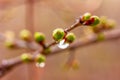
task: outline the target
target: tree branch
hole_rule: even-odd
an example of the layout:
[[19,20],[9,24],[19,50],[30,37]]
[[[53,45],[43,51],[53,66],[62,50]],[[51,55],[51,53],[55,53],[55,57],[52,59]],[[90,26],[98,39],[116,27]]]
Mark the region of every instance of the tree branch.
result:
[[[81,25],[80,20],[80,18],[75,20],[77,21],[72,25],[64,30],[65,33],[67,33],[79,26]],[[50,44],[48,44],[47,48],[52,46],[58,43],[55,42],[57,41],[55,41],[51,42]]]
[[[97,40],[97,34],[94,34],[94,35],[83,37],[85,38],[81,38],[73,43],[66,49],[62,50],[64,49],[59,49],[58,47],[54,47],[52,48],[52,52],[49,54],[47,55],[52,55],[57,54],[63,51],[65,51],[71,49],[76,49],[80,47],[84,47],[90,45],[94,43],[98,43],[101,42]],[[117,30],[114,30],[103,32],[105,39],[104,41],[107,41],[115,39],[119,39],[120,37],[120,29],[115,29]]]
[[[66,49],[62,50],[64,49],[60,49],[56,46],[52,47],[51,52],[48,54],[42,53],[47,56],[48,56],[57,54],[64,51],[68,50],[72,48],[75,49],[79,47],[84,47],[90,45],[94,43],[98,43],[101,41],[98,41],[97,36],[97,34],[92,34],[94,35],[87,36],[83,38],[81,38],[78,40],[77,40],[73,43]],[[3,60],[0,66],[0,79],[2,77],[13,68],[21,64],[23,64],[23,61],[19,58],[21,57],[16,57],[18,58],[14,58],[9,60]],[[120,29],[116,29],[114,30],[103,32],[105,39],[104,41],[106,41],[120,38]],[[35,55],[39,53],[39,49],[38,51],[35,51],[32,57],[30,62],[34,62]]]

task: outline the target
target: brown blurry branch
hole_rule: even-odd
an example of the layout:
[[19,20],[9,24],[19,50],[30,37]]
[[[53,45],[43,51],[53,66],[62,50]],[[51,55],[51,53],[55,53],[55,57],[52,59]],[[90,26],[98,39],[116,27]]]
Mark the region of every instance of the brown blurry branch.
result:
[[[64,49],[60,49],[56,46],[55,46],[51,48],[51,52],[48,54],[46,54],[42,53],[47,56],[54,55],[59,53],[70,49],[74,49],[87,46],[93,44],[93,43],[97,43],[101,42],[97,40],[97,34],[95,34],[93,35],[87,36],[83,38],[81,38],[78,40],[77,40],[73,43],[66,49],[62,50]],[[0,78],[4,76],[4,75],[15,67],[21,64],[23,64],[23,61],[19,58],[21,57],[16,57],[18,58],[14,58],[9,60],[3,60],[0,66]],[[119,39],[120,37],[120,29],[116,29],[114,30],[103,32],[105,39],[104,41],[114,40],[115,39]],[[32,52],[34,53],[32,57],[30,62],[33,62],[35,57],[34,56],[39,53],[39,49],[38,51]]]

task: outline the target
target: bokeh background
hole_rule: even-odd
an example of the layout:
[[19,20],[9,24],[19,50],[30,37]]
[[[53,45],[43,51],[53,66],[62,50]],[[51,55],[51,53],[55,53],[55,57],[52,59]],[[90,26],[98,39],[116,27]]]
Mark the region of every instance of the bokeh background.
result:
[[[15,32],[16,34],[16,38],[18,38],[19,33],[22,29],[26,28],[30,30],[32,31],[30,32],[39,31],[44,32],[47,37],[47,41],[48,43],[52,41],[52,38],[51,34],[54,29],[59,27],[64,28],[69,26],[74,23],[75,19],[76,18],[86,12],[90,12],[93,14],[100,16],[106,16],[112,19],[116,20],[117,24],[116,28],[120,29],[119,24],[120,20],[119,16],[120,12],[120,0],[0,0],[0,32],[3,33],[6,31],[10,30]],[[64,71],[62,68],[62,66],[66,61],[68,57],[68,51],[62,53],[57,55],[51,56],[47,58],[46,67],[42,69],[41,68],[37,68],[34,63],[32,64],[27,64],[21,65],[17,67],[12,71],[10,72],[0,80],[9,80],[7,79],[14,80],[65,80],[120,80],[120,40],[116,40],[112,41],[104,42],[80,48],[79,48],[75,51],[76,55],[76,59],[77,59],[79,64],[79,68],[78,70],[74,70]],[[3,42],[0,42],[0,60],[12,58],[18,56],[24,52],[26,52],[26,50],[10,50],[5,48]],[[72,31],[77,35],[77,38],[81,38],[82,28],[78,28]]]

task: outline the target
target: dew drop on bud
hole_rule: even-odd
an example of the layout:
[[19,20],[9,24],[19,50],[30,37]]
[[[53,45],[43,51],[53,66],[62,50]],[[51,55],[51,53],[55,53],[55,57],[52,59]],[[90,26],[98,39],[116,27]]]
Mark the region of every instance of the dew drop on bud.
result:
[[44,68],[45,67],[45,63],[43,62],[41,63],[36,63],[36,66],[40,68]]
[[69,43],[66,43],[64,39],[60,41],[58,45],[59,48],[64,49],[68,47],[69,45]]

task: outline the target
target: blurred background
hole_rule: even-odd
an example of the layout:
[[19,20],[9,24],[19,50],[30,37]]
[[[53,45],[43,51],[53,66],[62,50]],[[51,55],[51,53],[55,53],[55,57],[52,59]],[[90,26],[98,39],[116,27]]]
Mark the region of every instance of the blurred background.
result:
[[[19,33],[22,29],[26,28],[30,30],[32,32],[36,31],[40,31],[44,33],[47,37],[47,41],[48,43],[52,41],[52,36],[51,34],[54,29],[59,27],[64,28],[68,27],[74,23],[76,18],[85,13],[86,12],[90,12],[93,14],[100,16],[106,16],[109,18],[116,20],[117,24],[116,28],[120,28],[119,26],[120,18],[119,19],[120,10],[119,12],[120,4],[119,6],[120,0],[0,0],[0,32],[3,33],[6,31],[10,30],[15,32],[16,34],[16,38],[18,38]],[[77,59],[79,64],[79,68],[78,70],[74,70],[72,69],[68,71],[64,71],[62,68],[63,64],[67,61],[68,57],[68,51],[61,53],[57,55],[51,56],[47,58],[46,67],[41,69],[42,68],[37,68],[34,63],[32,64],[26,64],[18,66],[1,79],[0,80],[9,80],[7,79],[14,80],[65,80],[120,80],[120,40],[116,40],[112,41],[104,42],[80,48],[79,48],[75,51],[76,55],[76,59]],[[10,50],[5,48],[3,42],[0,42],[0,60],[12,58],[18,56],[24,52],[26,52],[26,50]],[[72,31],[77,35],[77,38],[81,38],[82,28],[78,28]]]

